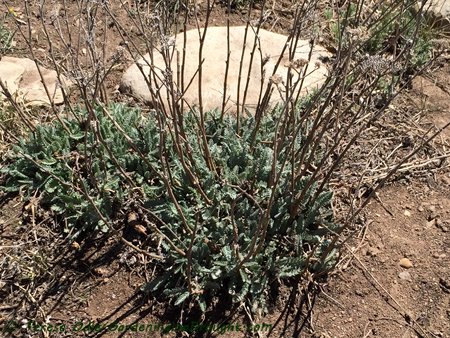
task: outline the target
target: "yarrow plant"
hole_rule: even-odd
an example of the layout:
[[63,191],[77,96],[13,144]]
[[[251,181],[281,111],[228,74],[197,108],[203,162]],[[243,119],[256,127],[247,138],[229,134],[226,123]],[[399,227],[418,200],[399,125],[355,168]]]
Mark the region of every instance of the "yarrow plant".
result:
[[[327,271],[337,260],[335,251],[327,252],[330,233],[338,228],[332,221],[331,203],[332,193],[325,189],[313,202],[312,197],[316,191],[316,183],[309,188],[296,215],[291,210],[295,199],[291,191],[301,191],[306,185],[310,174],[293,181],[292,172],[293,168],[287,151],[282,151],[273,169],[274,146],[273,141],[280,109],[262,119],[258,132],[254,134],[255,118],[247,118],[241,123],[242,133],[236,134],[236,120],[232,117],[221,119],[217,112],[210,112],[204,122],[211,157],[215,164],[215,171],[209,170],[198,138],[196,117],[192,112],[185,116],[184,125],[187,141],[191,145],[190,164],[200,181],[202,193],[192,185],[175,150],[176,146],[169,137],[162,150],[160,143],[161,132],[155,115],[144,116],[137,110],[114,104],[111,108],[111,117],[145,156],[145,161],[135,153],[129,151],[129,142],[108,118],[98,114],[98,134],[106,143],[95,146],[96,135],[92,132],[84,133],[83,126],[75,119],[38,127],[35,132],[16,146],[10,156],[12,163],[1,171],[7,175],[6,190],[42,195],[42,206],[47,206],[65,221],[65,231],[76,237],[90,231],[109,231],[106,222],[113,220],[128,200],[134,196],[130,180],[140,188],[142,195],[134,206],[140,213],[151,212],[151,221],[146,225],[155,245],[160,244],[156,266],[160,274],[145,288],[172,297],[176,305],[188,299],[196,300],[203,311],[218,293],[227,291],[235,303],[250,301],[253,310],[266,309],[269,286],[275,280],[298,276],[306,272],[319,273]],[[170,188],[175,199],[171,199],[161,177],[166,169],[170,172]],[[300,134],[293,143],[296,153],[302,149],[304,136]],[[80,110],[78,119],[84,121],[88,115]],[[274,189],[270,186],[274,180],[278,181]],[[161,150],[165,152],[164,158],[159,157]],[[145,162],[153,164],[151,170]]]
[[[75,108],[65,92],[66,106],[63,114],[52,104],[55,121],[34,127],[30,122],[30,136],[20,140],[8,154],[9,162],[1,169],[5,190],[37,197],[41,206],[51,211],[68,238],[79,241],[98,233],[112,233],[133,249],[150,258],[154,274],[144,289],[156,297],[163,296],[177,306],[188,308],[195,304],[205,312],[226,294],[237,305],[248,305],[254,313],[262,313],[269,308],[272,288],[288,281],[315,283],[335,267],[357,216],[375,193],[396,171],[402,162],[391,166],[370,190],[367,198],[358,205],[351,200],[337,225],[331,183],[344,179],[338,172],[362,134],[373,127],[376,121],[388,111],[389,104],[405,87],[410,78],[409,69],[417,70],[427,62],[414,64],[410,57],[420,41],[413,33],[411,42],[403,43],[401,32],[410,32],[411,22],[400,19],[411,5],[398,0],[384,2],[381,17],[389,19],[385,27],[392,27],[389,13],[396,11],[394,40],[399,44],[393,51],[384,50],[365,55],[379,45],[378,24],[380,13],[378,5],[361,0],[343,4],[345,16],[335,30],[340,34],[335,54],[321,65],[330,71],[324,85],[302,98],[304,79],[312,68],[311,55],[317,41],[316,28],[308,26],[319,6],[318,0],[296,3],[293,9],[292,27],[277,65],[288,73],[286,84],[275,74],[266,74],[267,86],[263,88],[253,115],[249,117],[244,107],[245,93],[236,104],[236,117],[225,114],[225,96],[222,110],[205,111],[201,99],[207,88],[201,85],[203,55],[199,50],[198,78],[184,79],[184,60],[181,53],[174,53],[173,32],[186,31],[190,19],[198,26],[200,42],[208,33],[208,23],[215,1],[205,1],[205,20],[201,23],[199,7],[182,6],[183,2],[170,2],[170,9],[162,1],[156,3],[157,15],[151,12],[149,2],[133,2],[115,9],[112,2],[79,2],[80,13],[75,32],[70,30],[75,24],[64,14],[52,17],[57,32],[52,36],[44,20],[46,11],[43,4],[38,5],[42,27],[49,46],[56,49],[55,39],[61,41],[63,61],[52,52],[49,56],[58,75],[70,75],[78,90],[82,109]],[[151,64],[147,84],[152,97],[151,104],[139,102],[145,109],[141,110],[118,104],[109,104],[105,81],[128,54],[135,60],[141,59],[144,46],[148,54],[162,52],[167,66],[177,57],[177,69],[163,69],[160,73]],[[112,57],[105,54],[106,36],[101,46],[97,46],[98,29],[106,24],[114,28],[124,41]],[[266,1],[261,1],[260,18],[256,19],[248,13],[245,29],[257,32],[267,21]],[[193,107],[184,101],[183,92],[191,82],[199,80],[199,105]],[[292,59],[298,40],[307,39],[311,48],[309,55],[299,60]],[[139,247],[125,239],[122,233],[131,226],[144,238]],[[241,62],[240,88],[248,88],[251,71],[244,67],[244,52]],[[258,52],[258,39],[251,39],[248,51],[264,65],[264,55]],[[357,172],[358,180],[337,183],[357,192],[365,172]],[[269,106],[272,94],[278,90],[283,93],[283,102],[276,107]],[[134,32],[121,22],[116,10],[125,10]],[[160,79],[165,87],[156,90],[151,81]],[[421,24],[419,15],[410,17],[416,28]],[[406,161],[418,152],[418,146],[401,160]],[[71,40],[63,36],[61,27],[67,27]],[[356,23],[367,23],[367,29],[355,27]],[[78,41],[78,50],[66,41]],[[30,16],[30,5],[26,1],[25,9]],[[230,45],[228,35],[223,48]],[[161,96],[161,91],[167,92],[165,101]],[[226,76],[222,88],[228,88]],[[227,1],[228,8],[237,2]],[[294,81],[293,72],[301,75]]]

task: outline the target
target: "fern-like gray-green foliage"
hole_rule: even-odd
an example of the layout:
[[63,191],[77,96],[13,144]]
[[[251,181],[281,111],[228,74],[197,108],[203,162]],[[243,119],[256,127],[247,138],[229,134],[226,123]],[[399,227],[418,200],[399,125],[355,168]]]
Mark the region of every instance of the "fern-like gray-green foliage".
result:
[[[161,243],[164,260],[157,262],[157,277],[144,289],[173,299],[176,305],[195,300],[204,312],[215,295],[227,292],[235,303],[248,302],[254,311],[266,309],[270,285],[273,281],[297,276],[306,270],[319,273],[334,265],[337,253],[328,249],[330,230],[337,230],[332,221],[330,202],[333,195],[328,191],[322,192],[312,204],[308,201],[316,191],[316,183],[309,187],[298,215],[294,218],[290,217],[292,165],[289,160],[283,168],[281,164],[287,154],[281,150],[276,169],[281,176],[276,192],[275,201],[271,209],[266,238],[260,250],[241,264],[242,260],[247,254],[262,218],[260,206],[267,205],[271,192],[268,182],[271,174],[274,149],[272,145],[276,127],[276,114],[270,115],[262,120],[253,149],[250,145],[255,125],[253,117],[241,121],[241,136],[236,134],[236,121],[232,116],[221,120],[213,113],[207,114],[205,124],[210,152],[215,163],[216,174],[208,168],[198,135],[198,127],[195,116],[191,113],[185,116],[184,127],[192,153],[192,167],[199,178],[201,187],[212,203],[207,203],[193,186],[176,152],[171,137],[166,137],[165,152],[168,163],[160,163],[160,132],[156,118],[151,115],[144,118],[138,110],[116,105],[110,108],[113,117],[145,156],[146,162],[132,150],[129,143],[109,119],[98,113],[99,129],[102,137],[109,150],[97,142],[93,133],[84,131],[82,125],[73,119],[64,121],[66,131],[60,123],[38,127],[36,131],[17,145],[10,156],[11,162],[0,171],[7,175],[6,189],[10,191],[25,191],[29,194],[42,193],[43,203],[64,219],[65,229],[75,235],[89,231],[109,231],[92,205],[93,202],[107,221],[112,220],[128,198],[133,196],[129,185],[116,165],[116,160],[127,174],[144,193],[144,207],[158,216],[165,224],[158,224],[159,229],[179,248],[191,252],[190,260],[177,251],[163,238]],[[171,174],[171,188],[191,229],[195,229],[195,237],[187,232],[181,217],[161,179],[146,163],[162,173],[163,167],[169,166]],[[304,190],[308,175],[298,181],[295,191]],[[296,148],[302,147],[302,135],[298,135]],[[79,119],[86,120],[86,114],[80,110]],[[85,198],[83,191],[91,197],[92,203]]]
[[13,41],[14,33],[13,33],[5,27],[4,22],[0,21],[0,55],[1,55],[7,52],[11,49]]

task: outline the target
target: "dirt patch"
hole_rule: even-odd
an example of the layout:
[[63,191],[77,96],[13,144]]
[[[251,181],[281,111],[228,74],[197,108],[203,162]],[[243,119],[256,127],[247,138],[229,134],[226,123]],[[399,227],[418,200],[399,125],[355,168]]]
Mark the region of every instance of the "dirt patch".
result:
[[[415,181],[410,184],[396,184],[385,189],[380,194],[380,202],[372,201],[366,212],[367,221],[369,225],[359,244],[355,243],[353,249],[359,248],[348,266],[327,285],[314,310],[313,324],[314,330],[328,337],[416,337],[420,336],[447,337],[450,330],[450,297],[448,286],[450,275],[450,237],[448,225],[450,214],[450,187],[447,183],[439,186],[443,189],[439,191],[423,183]],[[412,268],[406,269],[400,266],[399,261],[407,257],[412,263]],[[448,180],[448,175],[443,180]]]
[[[439,128],[443,128],[446,124],[450,122],[450,65],[445,65],[440,68],[440,71],[427,76],[421,76],[415,79],[413,83],[414,88],[412,102],[420,109],[424,111],[428,111],[427,120],[433,123]],[[448,140],[450,139],[450,128],[446,128],[441,135]]]

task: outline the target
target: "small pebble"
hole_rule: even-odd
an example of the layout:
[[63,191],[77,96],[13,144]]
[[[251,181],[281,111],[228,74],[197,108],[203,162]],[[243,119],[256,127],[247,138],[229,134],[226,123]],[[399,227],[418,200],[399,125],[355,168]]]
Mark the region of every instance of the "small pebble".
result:
[[103,267],[97,267],[93,269],[93,272],[98,275],[101,276],[107,275],[109,273],[108,269],[107,269]]
[[355,290],[355,294],[362,297],[365,295],[364,292],[363,292],[359,290]]
[[411,274],[407,271],[403,271],[398,274],[398,277],[403,280],[410,281],[411,283],[412,279]]
[[407,258],[404,258],[400,259],[399,263],[401,267],[408,269],[412,267],[413,267],[413,265],[411,261]]
[[380,250],[374,247],[369,247],[366,252],[366,255],[373,257],[374,257],[380,253]]
[[409,210],[405,210],[404,213],[405,216],[410,217],[411,216],[411,212]]
[[438,213],[434,211],[435,212],[431,212],[429,219],[435,219],[439,217],[439,213]]
[[436,220],[434,219],[430,219],[432,220],[427,221],[426,226],[426,228],[430,228],[435,226],[436,222]]

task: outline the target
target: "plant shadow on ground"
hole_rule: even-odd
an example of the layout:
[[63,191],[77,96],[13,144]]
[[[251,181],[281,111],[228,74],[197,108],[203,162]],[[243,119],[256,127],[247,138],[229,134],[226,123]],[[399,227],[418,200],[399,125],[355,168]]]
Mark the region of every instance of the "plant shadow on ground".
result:
[[[230,298],[226,296],[216,303],[212,309],[202,314],[199,309],[187,310],[184,314],[179,308],[171,306],[155,311],[158,301],[154,299],[149,300],[147,296],[140,291],[134,292],[119,305],[97,320],[96,324],[100,327],[108,326],[112,323],[126,323],[127,328],[135,326],[135,330],[129,329],[120,333],[115,337],[124,337],[133,332],[139,331],[139,326],[144,325],[148,331],[148,324],[141,324],[150,317],[155,321],[151,325],[150,332],[161,332],[161,335],[170,334],[181,337],[187,334],[191,337],[213,337],[224,334],[228,337],[241,336],[252,336],[252,333],[261,332],[267,337],[289,336],[298,337],[308,323],[318,294],[317,290],[311,287],[303,293],[299,295],[298,285],[294,285],[285,288],[284,293],[288,301],[281,307],[277,309],[278,314],[270,317],[274,322],[259,324],[255,324],[247,317],[245,323],[237,323],[235,319],[245,317],[245,313],[242,309],[232,304]],[[107,327],[90,333],[87,337],[105,337],[110,333]],[[178,323],[181,314],[183,318],[184,325]],[[199,317],[205,320],[200,323]],[[261,328],[255,330],[256,325]]]
[[[119,301],[111,304],[109,299],[103,298],[115,284],[130,283],[123,276],[133,274],[133,270],[118,263],[118,257],[129,248],[116,237],[106,235],[100,238],[86,238],[82,246],[75,248],[62,240],[55,241],[57,250],[52,252],[52,263],[46,267],[51,273],[51,280],[46,273],[37,277],[28,285],[25,281],[19,282],[21,286],[22,293],[18,293],[15,299],[8,297],[9,303],[14,302],[19,305],[11,312],[2,324],[3,333],[16,337],[25,331],[18,326],[19,320],[28,318],[28,332],[37,333],[41,331],[37,323],[63,324],[72,328],[81,320],[85,326],[78,331],[89,337],[111,337],[111,331],[101,327],[115,323],[124,324],[128,327],[150,320],[163,327],[155,329],[163,334],[175,334],[180,337],[184,326],[176,326],[181,316],[187,325],[197,325],[188,333],[193,337],[211,337],[223,333],[231,337],[251,334],[250,328],[258,324],[253,323],[241,308],[232,305],[231,298],[221,294],[211,310],[203,314],[197,309],[182,311],[179,307],[167,306],[147,294],[140,288],[145,282],[144,278],[131,278],[137,284],[135,289],[118,286],[120,293],[116,295]],[[313,284],[308,285],[304,293],[299,293],[300,280],[296,280],[282,286],[277,285],[271,289],[271,297],[275,305],[268,317],[273,321],[264,327],[264,333],[268,336],[283,336],[288,333],[298,336],[308,321],[318,293]],[[0,216],[16,220],[23,211],[23,204],[8,194],[0,199],[1,209]],[[10,223],[3,229],[2,238],[14,242],[19,241],[23,235],[13,230]],[[82,314],[91,303],[104,302],[94,319],[89,315],[85,321]],[[116,337],[139,336],[129,329],[118,333],[117,328],[112,336]],[[25,252],[29,250],[48,250],[44,248],[26,244],[20,249]],[[79,313],[81,317],[70,318],[63,313],[64,309],[73,314]],[[236,320],[247,318],[238,329],[234,328]],[[8,321],[16,323],[12,330],[5,329]],[[29,227],[29,232],[41,230],[40,225]],[[81,293],[87,296],[80,301]],[[33,298],[38,290],[38,297]],[[285,301],[278,301],[283,296]]]

